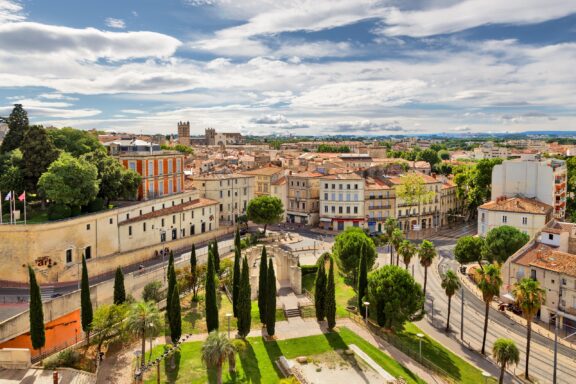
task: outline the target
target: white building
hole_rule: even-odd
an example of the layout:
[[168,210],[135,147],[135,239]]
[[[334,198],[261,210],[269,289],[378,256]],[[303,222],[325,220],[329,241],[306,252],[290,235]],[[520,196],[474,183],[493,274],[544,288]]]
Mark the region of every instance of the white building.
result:
[[341,231],[348,227],[353,226],[362,227],[365,220],[364,203],[364,179],[360,176],[354,173],[347,173],[325,176],[320,179],[320,227],[325,229]]

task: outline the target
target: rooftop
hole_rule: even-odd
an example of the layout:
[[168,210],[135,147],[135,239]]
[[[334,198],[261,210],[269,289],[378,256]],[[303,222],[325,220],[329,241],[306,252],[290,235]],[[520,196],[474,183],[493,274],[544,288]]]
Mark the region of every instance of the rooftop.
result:
[[193,208],[199,208],[218,204],[218,202],[210,199],[203,198],[199,198],[194,200],[162,209],[157,210],[120,222],[119,225],[123,225],[130,224],[136,222],[153,218],[160,217],[175,213],[181,213],[184,209]]
[[538,243],[522,255],[522,256],[515,260],[515,263],[526,266],[532,266],[551,271],[572,276],[576,276],[576,255],[558,251],[554,248],[543,244]]
[[520,197],[514,197],[512,198],[501,198],[486,203],[480,206],[479,209],[483,209],[491,211],[504,212],[526,213],[546,215],[552,212],[553,208],[549,205],[536,200]]
[[248,171],[243,171],[242,174],[249,175],[270,176],[271,176],[282,171],[283,169],[279,167],[273,166],[270,166],[272,165],[260,168]]

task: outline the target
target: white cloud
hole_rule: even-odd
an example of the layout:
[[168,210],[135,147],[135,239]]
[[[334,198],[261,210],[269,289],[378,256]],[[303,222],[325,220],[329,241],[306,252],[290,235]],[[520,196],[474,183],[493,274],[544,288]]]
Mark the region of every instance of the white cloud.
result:
[[283,115],[277,114],[279,115],[267,115],[259,117],[253,118],[249,121],[256,124],[277,124],[288,123],[288,119]]
[[143,110],[135,109],[125,109],[121,110],[122,113],[131,114],[147,114],[148,112]]
[[105,25],[111,28],[121,29],[125,29],[126,26],[124,20],[120,19],[112,18],[106,18],[105,21]]
[[24,20],[26,18],[23,14],[23,9],[19,2],[11,0],[0,0],[0,24],[4,23],[20,21]]

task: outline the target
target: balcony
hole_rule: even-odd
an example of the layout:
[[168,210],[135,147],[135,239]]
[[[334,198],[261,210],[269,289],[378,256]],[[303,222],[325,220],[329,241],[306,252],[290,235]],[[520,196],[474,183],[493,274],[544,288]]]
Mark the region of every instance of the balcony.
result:
[[369,206],[368,209],[371,210],[389,209],[391,208],[391,205],[381,205],[379,206]]

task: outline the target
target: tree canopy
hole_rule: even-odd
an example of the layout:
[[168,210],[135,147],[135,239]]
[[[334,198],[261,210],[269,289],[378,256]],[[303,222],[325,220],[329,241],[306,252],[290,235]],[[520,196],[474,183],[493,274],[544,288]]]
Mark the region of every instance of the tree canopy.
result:
[[481,265],[482,254],[482,250],[484,246],[484,238],[477,236],[464,236],[459,238],[455,247],[454,251],[455,259],[461,264],[465,264],[473,262],[477,262]]
[[20,148],[23,156],[21,165],[22,169],[22,174],[26,190],[32,193],[38,190],[37,185],[41,176],[58,157],[59,152],[54,145],[51,138],[47,134],[45,129],[42,126],[34,125],[29,127],[25,130],[24,139]]
[[491,263],[495,262],[502,264],[511,256],[529,241],[529,236],[515,228],[510,226],[505,225],[491,229],[488,233],[487,233],[482,250],[482,256]]
[[355,275],[359,264],[361,250],[363,249],[366,254],[366,264],[368,270],[372,269],[376,258],[376,249],[373,241],[360,227],[349,227],[341,233],[337,235],[332,249],[334,257],[335,257],[339,268],[345,273]]
[[255,223],[264,225],[264,232],[265,234],[267,225],[277,223],[282,220],[284,211],[282,202],[279,198],[271,196],[262,195],[255,198],[250,201],[247,207],[247,214],[249,219]]
[[15,104],[11,113],[7,120],[8,127],[9,129],[0,146],[0,154],[6,153],[18,148],[22,145],[25,131],[28,127],[29,123],[27,112],[23,109],[22,104]]
[[478,207],[486,201],[491,198],[491,179],[493,167],[498,164],[502,164],[502,159],[483,159],[472,165],[461,166],[454,169],[454,181],[456,185],[456,194],[458,198],[464,201],[464,207],[467,214],[471,217],[475,215]]
[[397,197],[401,198],[404,202],[411,205],[415,204],[419,204],[423,202],[434,198],[436,192],[427,190],[423,176],[416,172],[409,172],[402,176],[401,177],[401,183],[398,187],[396,193]]
[[47,132],[50,137],[57,148],[61,150],[69,153],[75,157],[79,157],[84,154],[98,150],[104,150],[104,147],[100,143],[96,134],[91,132],[68,127],[64,127],[62,128],[48,128]]

